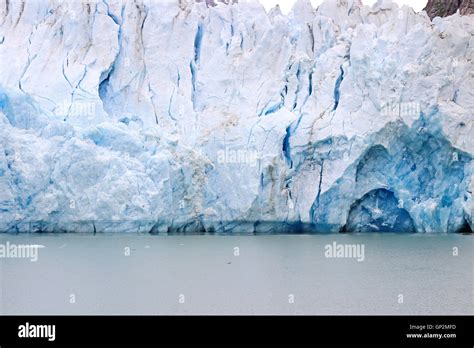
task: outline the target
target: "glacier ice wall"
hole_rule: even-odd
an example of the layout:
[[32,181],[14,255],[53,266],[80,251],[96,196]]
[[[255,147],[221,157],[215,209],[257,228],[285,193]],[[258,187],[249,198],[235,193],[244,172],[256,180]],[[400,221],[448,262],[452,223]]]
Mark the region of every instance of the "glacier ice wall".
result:
[[62,231],[231,232],[318,231],[322,232],[361,231],[454,232],[473,229],[474,153],[474,17],[455,15],[430,21],[426,14],[383,0],[368,8],[356,0],[327,1],[314,10],[309,1],[298,1],[287,17],[276,8],[267,13],[257,1],[207,6],[205,2],[134,0],[72,1],[50,0],[27,1],[9,0],[0,4],[0,231]]

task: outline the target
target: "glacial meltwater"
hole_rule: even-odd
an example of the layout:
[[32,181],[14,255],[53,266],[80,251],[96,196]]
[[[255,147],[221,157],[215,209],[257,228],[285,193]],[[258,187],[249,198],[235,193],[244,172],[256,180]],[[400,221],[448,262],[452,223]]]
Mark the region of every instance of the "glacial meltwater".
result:
[[[198,235],[157,236],[134,234],[67,234],[47,235],[35,234],[0,234],[3,253],[0,258],[0,314],[473,314],[473,235],[447,234],[384,234],[267,235]],[[37,252],[36,256],[18,253],[22,245],[33,245]]]

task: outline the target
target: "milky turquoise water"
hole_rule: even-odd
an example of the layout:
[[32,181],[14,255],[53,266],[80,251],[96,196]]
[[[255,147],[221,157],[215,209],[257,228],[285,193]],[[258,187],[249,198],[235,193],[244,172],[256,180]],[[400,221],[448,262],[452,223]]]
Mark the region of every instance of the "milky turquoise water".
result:
[[[0,313],[5,314],[473,314],[473,237],[465,235],[387,234],[327,235],[193,236],[109,235],[101,234],[15,235],[2,234],[0,243],[33,244],[44,245],[38,252],[37,262],[19,258],[0,258]],[[364,260],[359,262],[356,258],[325,258],[325,246],[334,243],[364,246]]]

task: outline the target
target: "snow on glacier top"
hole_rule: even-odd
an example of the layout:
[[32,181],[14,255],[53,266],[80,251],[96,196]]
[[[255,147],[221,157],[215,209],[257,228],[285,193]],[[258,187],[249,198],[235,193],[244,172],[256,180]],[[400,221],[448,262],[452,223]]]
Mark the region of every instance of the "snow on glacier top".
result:
[[[296,0],[259,0],[260,2],[265,8],[267,12],[273,8],[278,5],[284,14],[288,14],[291,10]],[[426,5],[427,0],[394,0],[400,7],[404,5],[410,6],[417,12],[421,11]],[[373,6],[378,0],[362,0],[363,5]],[[311,3],[314,8],[316,8],[324,1],[320,0],[311,0]]]

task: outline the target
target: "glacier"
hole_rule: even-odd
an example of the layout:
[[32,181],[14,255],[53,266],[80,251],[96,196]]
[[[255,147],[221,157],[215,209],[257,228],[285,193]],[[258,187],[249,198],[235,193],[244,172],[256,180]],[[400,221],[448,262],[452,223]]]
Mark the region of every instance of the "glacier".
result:
[[0,232],[102,232],[199,233],[350,232],[414,232],[437,233],[472,232],[474,209],[474,21],[471,14],[429,19],[425,12],[415,13],[412,8],[381,0],[369,8],[357,0],[327,0],[315,10],[309,0],[299,0],[287,16],[276,7],[267,13],[258,1],[225,2],[130,0],[77,1],[55,0],[7,0],[0,3]]

